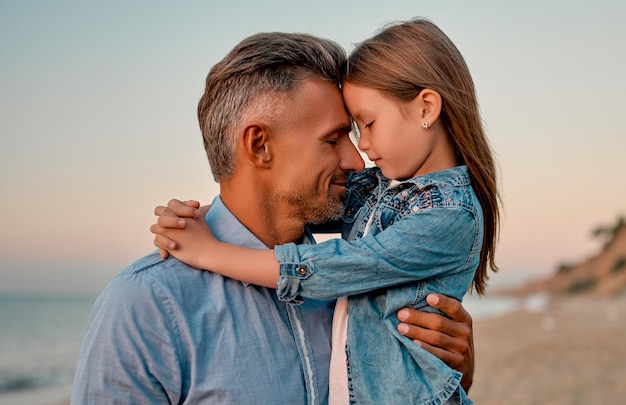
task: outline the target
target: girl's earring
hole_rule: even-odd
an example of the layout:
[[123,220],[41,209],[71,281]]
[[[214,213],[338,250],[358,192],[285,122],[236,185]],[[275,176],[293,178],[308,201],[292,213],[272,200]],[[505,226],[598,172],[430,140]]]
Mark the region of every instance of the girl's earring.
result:
[[429,129],[429,125],[428,122],[424,122],[422,125],[424,129]]

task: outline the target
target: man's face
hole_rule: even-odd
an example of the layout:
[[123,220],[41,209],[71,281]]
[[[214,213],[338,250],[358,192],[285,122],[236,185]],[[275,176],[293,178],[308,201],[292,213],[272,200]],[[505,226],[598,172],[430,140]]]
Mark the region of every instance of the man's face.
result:
[[305,223],[315,223],[338,217],[344,208],[342,203],[348,172],[364,170],[363,160],[349,137],[350,123],[340,92],[333,84],[316,79],[308,79],[285,102],[287,111],[274,147],[275,186],[272,191],[272,198],[281,205],[287,204],[289,215],[300,218]]

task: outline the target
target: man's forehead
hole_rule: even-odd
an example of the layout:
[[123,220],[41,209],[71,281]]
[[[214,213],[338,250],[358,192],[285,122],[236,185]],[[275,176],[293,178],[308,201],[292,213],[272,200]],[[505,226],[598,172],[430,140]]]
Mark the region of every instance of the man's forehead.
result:
[[317,121],[318,125],[323,123],[326,132],[333,132],[349,130],[350,122],[339,88],[331,82],[319,79],[309,79],[304,80],[295,92],[293,92],[289,98],[289,110],[294,116],[304,120],[311,119]]

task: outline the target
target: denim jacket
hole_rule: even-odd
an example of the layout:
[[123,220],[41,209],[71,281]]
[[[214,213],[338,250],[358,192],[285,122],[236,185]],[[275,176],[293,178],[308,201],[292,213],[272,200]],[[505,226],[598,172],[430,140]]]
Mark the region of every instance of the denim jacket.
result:
[[[333,239],[314,246],[288,244],[275,247],[275,254],[281,266],[277,292],[280,300],[302,304],[303,298],[330,299],[348,295],[349,321],[346,349],[351,404],[441,404],[451,397],[459,404],[472,404],[460,385],[461,373],[451,369],[440,360],[397,332],[397,310],[406,307],[435,312],[424,300],[429,293],[441,293],[461,301],[470,286],[479,262],[483,236],[483,212],[472,188],[467,166],[460,166],[414,178],[392,187],[378,168],[371,168],[351,176],[347,187],[342,235],[344,239]],[[369,232],[364,236],[365,226],[373,214]]]

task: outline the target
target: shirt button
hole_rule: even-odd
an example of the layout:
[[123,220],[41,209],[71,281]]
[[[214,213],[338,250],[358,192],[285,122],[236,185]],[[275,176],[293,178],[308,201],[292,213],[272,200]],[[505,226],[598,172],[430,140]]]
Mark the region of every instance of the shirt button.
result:
[[307,268],[303,266],[301,266],[297,268],[297,271],[299,275],[306,275],[307,271]]

